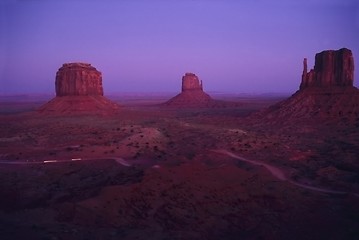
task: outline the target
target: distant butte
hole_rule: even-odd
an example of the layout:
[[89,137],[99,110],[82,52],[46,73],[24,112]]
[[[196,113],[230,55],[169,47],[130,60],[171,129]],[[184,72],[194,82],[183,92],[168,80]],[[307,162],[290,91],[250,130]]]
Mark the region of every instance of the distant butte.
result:
[[301,122],[316,122],[322,124],[330,123],[339,124],[353,124],[359,127],[359,90],[353,86],[354,76],[354,59],[351,50],[344,48],[337,50],[327,50],[316,54],[314,70],[307,71],[307,60],[304,58],[303,67],[302,80],[298,91],[289,98],[249,117],[267,123],[271,123],[282,124],[287,123],[291,124]]
[[192,73],[186,73],[182,78],[182,92],[171,99],[165,103],[166,106],[181,107],[208,107],[213,103],[213,99],[209,95],[203,91],[203,87],[202,83],[196,75]]
[[65,63],[56,73],[55,87],[56,93],[56,97],[38,109],[38,112],[43,113],[68,114],[89,113],[94,113],[109,114],[114,112],[119,109],[119,105],[109,100],[103,96],[102,75],[96,68],[87,63]]
[[203,93],[203,88],[202,83],[196,75],[192,73],[186,73],[182,78],[182,92],[191,91],[202,91]]

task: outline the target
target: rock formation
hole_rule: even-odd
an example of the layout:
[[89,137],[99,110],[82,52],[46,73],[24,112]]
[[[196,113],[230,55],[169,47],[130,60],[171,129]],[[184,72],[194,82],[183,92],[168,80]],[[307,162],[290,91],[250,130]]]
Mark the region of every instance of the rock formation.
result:
[[189,91],[197,90],[202,91],[203,91],[202,83],[196,75],[192,73],[186,73],[185,76],[182,77],[182,92]]
[[208,94],[203,91],[202,83],[196,75],[192,73],[186,73],[182,78],[182,92],[171,99],[165,103],[166,106],[183,107],[208,107],[213,104],[213,100]]
[[68,114],[91,113],[110,114],[119,109],[119,105],[109,100],[103,96],[102,77],[101,72],[97,71],[94,67],[87,63],[65,63],[56,73],[55,87],[56,93],[56,97],[38,109],[38,112],[43,113]]
[[305,57],[303,64],[303,68],[302,81],[299,89],[304,89],[310,87],[320,87],[343,86],[353,86],[354,74],[354,61],[353,56],[351,50],[343,48],[339,50],[329,50],[320,52],[316,54],[315,59],[315,64],[314,68],[307,72],[307,60]]
[[56,76],[55,86],[56,90],[56,96],[80,96],[95,95],[99,95],[103,96],[102,78],[102,74],[94,68],[91,64],[85,63],[66,63],[57,71]]
[[317,53],[315,57],[315,67],[307,73],[307,60],[304,58],[302,79],[299,90],[289,98],[274,105],[250,117],[253,121],[257,120],[266,123],[273,123],[282,124],[287,123],[292,124],[298,122],[310,122],[314,121],[323,124],[331,122],[335,124],[342,123],[351,125],[352,124],[359,126],[359,90],[353,86],[354,74],[354,59],[351,50],[344,48],[338,50],[330,50]]

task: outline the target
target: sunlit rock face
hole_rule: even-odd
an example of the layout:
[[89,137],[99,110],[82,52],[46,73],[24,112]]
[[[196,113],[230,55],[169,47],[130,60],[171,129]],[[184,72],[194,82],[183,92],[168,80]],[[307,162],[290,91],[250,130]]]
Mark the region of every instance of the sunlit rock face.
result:
[[302,81],[300,87],[302,89],[313,87],[321,87],[344,86],[353,86],[354,74],[354,61],[352,51],[346,48],[344,48],[337,50],[327,50],[316,54],[315,59],[315,64],[314,68],[307,72],[307,60],[305,57],[303,64],[303,68]]
[[182,92],[171,99],[165,103],[166,106],[181,107],[211,107],[214,103],[213,99],[209,95],[203,91],[203,87],[202,82],[195,74],[191,73],[186,73],[182,78]]
[[61,68],[57,71],[56,76],[55,86],[56,90],[56,96],[85,96],[92,95],[90,96],[98,95],[103,96],[102,77],[101,72],[97,71],[96,68],[87,63],[64,63]]
[[53,114],[64,114],[68,115],[81,114],[96,114],[107,115],[115,113],[120,109],[120,106],[103,96],[102,75],[96,68],[87,63],[66,63],[56,72],[55,88],[57,96],[45,104],[38,109],[38,113]]

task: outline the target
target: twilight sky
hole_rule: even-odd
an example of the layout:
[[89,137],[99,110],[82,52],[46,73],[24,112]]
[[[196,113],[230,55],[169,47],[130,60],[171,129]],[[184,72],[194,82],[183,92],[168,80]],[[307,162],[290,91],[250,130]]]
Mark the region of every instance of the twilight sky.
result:
[[308,67],[313,68],[315,53],[325,50],[346,47],[352,50],[356,64],[354,85],[359,86],[359,1],[355,0],[223,0],[124,0],[120,1],[50,0],[0,0],[0,94],[37,93],[54,93],[54,84],[56,71],[64,62],[88,62],[102,72],[105,93],[120,92],[180,92],[181,76],[186,72],[193,72],[203,80],[204,90],[209,92],[216,91],[236,93],[293,92],[299,88],[303,58],[308,57]]

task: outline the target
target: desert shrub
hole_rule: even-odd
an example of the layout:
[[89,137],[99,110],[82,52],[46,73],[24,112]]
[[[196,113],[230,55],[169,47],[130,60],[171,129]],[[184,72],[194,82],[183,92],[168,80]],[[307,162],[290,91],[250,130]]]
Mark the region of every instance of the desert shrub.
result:
[[252,147],[249,143],[245,143],[244,146],[247,148],[251,148]]

